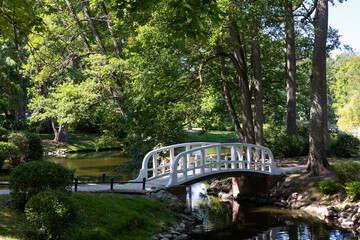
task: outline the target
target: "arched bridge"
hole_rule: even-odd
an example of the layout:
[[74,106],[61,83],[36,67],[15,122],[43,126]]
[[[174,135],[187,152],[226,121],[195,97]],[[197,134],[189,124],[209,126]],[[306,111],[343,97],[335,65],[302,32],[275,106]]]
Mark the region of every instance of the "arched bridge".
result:
[[199,142],[192,142],[173,145],[154,150],[147,153],[143,160],[142,168],[138,177],[131,181],[141,181],[145,177],[148,183],[155,182],[160,180],[167,187],[171,187],[179,185],[185,185],[203,180],[221,176],[259,175],[275,175],[279,174],[275,164],[273,155],[269,148],[257,145],[242,143],[221,143]]

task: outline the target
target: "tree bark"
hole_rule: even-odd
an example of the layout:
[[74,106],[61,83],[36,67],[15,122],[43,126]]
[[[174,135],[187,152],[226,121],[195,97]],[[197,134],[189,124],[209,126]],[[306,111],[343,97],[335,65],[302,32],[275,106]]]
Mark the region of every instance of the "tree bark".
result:
[[54,140],[56,142],[65,143],[67,142],[67,138],[68,128],[69,124],[61,124],[59,125],[59,129],[56,128],[56,120],[53,118],[51,118],[51,123],[54,134],[55,135]]
[[251,95],[249,87],[249,83],[247,75],[247,71],[246,56],[245,50],[240,37],[237,27],[235,23],[233,23],[230,28],[230,35],[235,45],[234,50],[234,55],[238,65],[241,70],[238,74],[239,86],[241,94],[240,100],[242,111],[242,120],[244,136],[245,143],[254,143],[254,134],[253,119],[251,105]]
[[14,27],[14,42],[16,50],[17,56],[17,67],[16,67],[18,79],[18,83],[20,87],[20,91],[18,97],[18,121],[21,129],[25,127],[25,104],[24,91],[25,91],[23,75],[21,71],[22,58],[21,53],[21,42],[20,42],[18,34],[18,30]]
[[111,19],[109,15],[106,7],[104,3],[102,2],[101,1],[101,6],[106,17],[106,18],[108,29],[112,38],[114,47],[118,58],[121,59],[122,57],[121,51],[117,41],[113,33],[111,21]]
[[293,13],[293,6],[291,1],[288,1],[284,7],[286,17],[285,18],[285,45],[286,59],[285,57],[286,65],[286,72],[287,78],[286,76],[287,94],[287,131],[289,135],[295,135],[297,131],[296,118],[296,65],[295,42],[294,22]]
[[86,37],[83,32],[81,26],[81,24],[69,0],[65,0],[66,3],[70,11],[70,14],[75,22],[76,25],[78,29],[78,31],[85,46],[89,54],[90,52],[91,54],[91,49],[90,45],[87,40]]
[[315,35],[313,55],[313,61],[311,85],[312,90],[311,95],[310,121],[309,148],[309,155],[306,170],[315,176],[327,171],[329,164],[326,157],[324,138],[325,121],[326,107],[326,46],[328,22],[328,0],[317,0],[316,12],[314,22]]
[[261,64],[260,51],[259,41],[255,38],[258,36],[258,30],[254,28],[251,32],[252,34],[251,57],[251,67],[253,72],[254,92],[254,128],[255,144],[264,145],[263,128],[263,97],[262,74]]
[[95,39],[100,50],[101,55],[106,55],[106,51],[101,41],[100,36],[96,28],[96,27],[91,18],[89,10],[87,6],[86,0],[81,0],[82,8],[83,8],[84,16],[86,17],[93,35]]

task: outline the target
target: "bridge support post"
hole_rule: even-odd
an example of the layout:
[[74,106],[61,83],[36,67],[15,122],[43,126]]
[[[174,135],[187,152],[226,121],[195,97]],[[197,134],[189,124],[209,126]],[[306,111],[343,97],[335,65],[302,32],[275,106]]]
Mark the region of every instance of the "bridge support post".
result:
[[179,186],[174,186],[166,188],[166,191],[176,196],[184,203],[186,203],[186,199],[187,191],[186,185],[177,185]]

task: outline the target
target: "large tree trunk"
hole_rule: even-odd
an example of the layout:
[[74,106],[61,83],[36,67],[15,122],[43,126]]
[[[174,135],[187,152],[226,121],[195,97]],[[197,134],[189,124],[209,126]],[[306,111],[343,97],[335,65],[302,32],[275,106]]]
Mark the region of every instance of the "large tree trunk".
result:
[[235,54],[234,55],[238,65],[241,70],[238,74],[239,86],[241,94],[240,99],[242,114],[242,120],[244,135],[244,139],[246,143],[254,143],[254,134],[253,119],[251,105],[251,95],[249,87],[249,83],[247,73],[246,55],[244,47],[240,38],[236,24],[232,24],[230,28],[230,35],[232,39],[235,44],[234,50]]
[[253,72],[254,92],[254,128],[255,144],[264,145],[263,128],[263,94],[261,65],[260,52],[260,48],[259,43],[257,39],[258,33],[257,29],[253,29],[252,32],[251,60],[251,67]]
[[324,138],[325,121],[326,107],[326,46],[328,22],[328,0],[317,0],[316,12],[314,21],[315,35],[313,55],[313,63],[311,85],[312,92],[311,93],[310,126],[309,143],[309,153],[307,166],[306,170],[313,175],[318,175],[327,171],[329,164],[326,157]]
[[[220,57],[220,61],[221,81],[222,85],[224,94],[223,96],[224,98],[225,104],[235,130],[235,132],[240,142],[244,142],[245,140],[243,131],[241,128],[232,100],[230,91],[227,80],[225,79],[223,71],[224,63],[224,57]],[[217,51],[220,56],[223,52],[223,49],[221,43],[217,45]]]
[[85,18],[86,17],[93,35],[95,39],[100,50],[101,55],[106,55],[106,51],[101,41],[100,36],[96,28],[96,27],[91,18],[89,10],[87,6],[86,0],[81,0],[83,10],[84,14]]
[[55,142],[66,143],[67,141],[68,126],[70,126],[66,123],[67,124],[61,124],[59,125],[59,129],[56,128],[56,120],[53,118],[51,118],[51,123],[54,134],[55,135],[54,140]]
[[20,42],[18,34],[19,34],[17,29],[15,27],[14,30],[14,42],[16,49],[17,57],[17,61],[18,59],[16,70],[17,68],[18,83],[20,87],[20,91],[18,97],[18,121],[20,125],[20,129],[25,127],[25,99],[24,94],[25,90],[24,83],[23,75],[21,71],[22,58],[21,53],[21,42]]
[[285,41],[286,63],[286,71],[287,79],[286,77],[287,93],[287,131],[289,135],[295,135],[297,130],[296,121],[296,66],[295,43],[294,21],[293,16],[293,9],[292,2],[288,1],[284,7],[286,17],[285,20]]

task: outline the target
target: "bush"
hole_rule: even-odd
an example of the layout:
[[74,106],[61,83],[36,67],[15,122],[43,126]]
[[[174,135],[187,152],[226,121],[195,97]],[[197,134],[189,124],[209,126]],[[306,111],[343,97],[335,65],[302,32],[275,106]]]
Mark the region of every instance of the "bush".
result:
[[74,220],[76,212],[75,208],[73,203],[68,195],[58,191],[51,190],[47,191],[41,192],[31,197],[31,199],[26,203],[25,210],[26,218],[35,229],[38,235],[42,238],[50,239],[59,237],[70,225],[70,223]]
[[322,181],[319,183],[320,191],[322,194],[326,195],[330,195],[334,194],[338,192],[338,188],[337,183],[335,180],[325,180],[327,181]]
[[40,137],[35,134],[28,132],[16,132],[9,135],[9,141],[16,145],[20,151],[20,153],[18,161],[11,162],[11,166],[14,167],[21,163],[28,162],[36,160],[41,160],[43,156],[43,149]]
[[360,199],[360,182],[354,181],[355,182],[350,182],[345,184],[345,190],[348,195],[354,198],[353,199],[353,200],[357,200]]
[[0,142],[0,170],[3,166],[6,159],[7,160],[11,163],[14,159],[18,159],[18,149],[13,143],[5,142]]
[[27,201],[34,195],[42,191],[49,190],[56,190],[60,191],[69,192],[71,189],[72,182],[71,177],[71,171],[68,169],[58,164],[52,162],[44,161],[34,161],[32,162],[24,163],[19,165],[11,172],[9,180],[11,193],[10,192],[12,202],[16,208],[23,209]]
[[277,126],[271,126],[267,125],[264,129],[264,135],[265,145],[270,148],[276,158],[292,157],[299,156],[303,156],[308,154],[309,145],[308,140],[308,131],[306,126],[302,126],[298,128],[298,134],[294,136],[288,136],[285,126],[275,127]]
[[349,162],[345,162],[342,160],[337,160],[334,165],[334,169],[336,173],[336,177],[338,178],[339,182],[343,184],[344,183],[353,181],[357,181],[359,179],[360,169],[360,163],[356,162],[353,160],[347,161]]
[[6,129],[2,127],[0,127],[0,141],[7,141],[7,138],[9,134],[9,131]]
[[27,128],[30,132],[41,133],[45,133],[43,134],[49,133],[53,133],[53,129],[50,120],[41,120],[43,121],[32,122],[28,123]]
[[336,139],[334,143],[333,142],[331,148],[333,153],[338,157],[355,157],[359,156],[360,152],[360,140],[353,136],[349,134],[345,133],[341,133],[336,136]]

